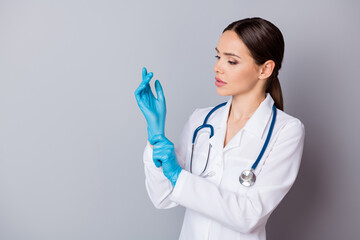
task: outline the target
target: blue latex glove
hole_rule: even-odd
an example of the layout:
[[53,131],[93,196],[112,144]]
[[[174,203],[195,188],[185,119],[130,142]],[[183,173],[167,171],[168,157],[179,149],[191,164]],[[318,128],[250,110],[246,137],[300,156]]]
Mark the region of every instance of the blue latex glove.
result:
[[153,146],[153,158],[154,162],[159,161],[161,162],[164,175],[169,179],[173,186],[174,187],[179,176],[182,170],[182,168],[179,164],[177,160],[176,155],[174,148],[174,144],[170,141],[163,135],[155,135],[150,141],[150,142]]
[[165,135],[165,128],[166,106],[165,99],[161,85],[159,81],[160,80],[156,80],[155,85],[157,95],[156,99],[153,93],[149,84],[150,81],[153,76],[153,72],[147,73],[145,66],[142,70],[142,81],[138,88],[135,91],[135,95],[138,105],[143,113],[147,122],[148,138],[149,142],[155,135]]

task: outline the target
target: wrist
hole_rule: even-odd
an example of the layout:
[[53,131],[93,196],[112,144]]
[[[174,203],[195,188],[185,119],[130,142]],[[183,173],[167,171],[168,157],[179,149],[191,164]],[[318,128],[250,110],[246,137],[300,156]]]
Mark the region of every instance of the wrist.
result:
[[170,181],[171,181],[171,182],[173,186],[174,187],[175,187],[177,180],[180,174],[183,169],[179,166],[179,167],[175,172],[173,176]]
[[162,135],[165,136],[165,134],[164,130],[156,131],[152,131],[148,126],[148,141],[151,142],[151,140],[154,136],[158,135]]

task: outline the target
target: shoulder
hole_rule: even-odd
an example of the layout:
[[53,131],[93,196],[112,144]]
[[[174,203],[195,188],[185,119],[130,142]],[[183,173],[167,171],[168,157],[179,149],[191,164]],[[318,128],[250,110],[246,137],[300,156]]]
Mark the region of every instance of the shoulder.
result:
[[211,119],[219,115],[221,115],[221,113],[223,110],[224,104],[226,104],[226,102],[220,104],[218,104],[214,106],[201,108],[196,108],[193,112],[190,117],[191,120],[195,121],[199,121],[202,123],[208,114],[212,111],[210,118]]
[[196,108],[192,114],[192,117],[200,118],[204,118],[203,119],[211,112],[211,117],[209,118],[213,118],[217,116],[221,115],[226,108],[226,104],[227,106],[229,103],[229,99],[228,101],[216,104],[216,105],[208,107],[200,108]]
[[213,107],[206,107],[202,108],[197,108],[193,111],[192,116],[195,117],[195,116],[198,117],[203,117],[205,118],[207,114],[211,111],[212,108],[213,110]]
[[207,107],[203,108],[197,108],[193,111],[188,120],[188,122],[192,125],[199,125],[203,123],[205,118],[209,112],[210,112],[213,107]]
[[[188,128],[192,131],[196,130],[195,129],[203,124],[205,119],[208,115],[212,109],[214,109],[215,106],[211,106],[213,107],[196,108],[189,117],[186,124]],[[215,124],[211,121],[213,121],[213,119],[218,119],[219,113],[220,115],[221,110],[217,110],[213,112],[209,118],[207,123]]]
[[280,134],[285,135],[292,135],[303,136],[305,133],[305,127],[301,120],[279,109],[277,109],[276,124],[278,127]]

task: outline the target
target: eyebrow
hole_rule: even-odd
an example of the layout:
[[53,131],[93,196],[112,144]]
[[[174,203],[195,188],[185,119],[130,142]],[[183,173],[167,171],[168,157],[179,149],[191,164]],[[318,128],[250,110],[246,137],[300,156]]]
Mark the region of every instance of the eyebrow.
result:
[[[241,59],[242,58],[233,53],[228,53],[226,52],[222,54],[229,56],[233,56],[237,57]],[[216,46],[215,49],[219,54],[219,51]]]

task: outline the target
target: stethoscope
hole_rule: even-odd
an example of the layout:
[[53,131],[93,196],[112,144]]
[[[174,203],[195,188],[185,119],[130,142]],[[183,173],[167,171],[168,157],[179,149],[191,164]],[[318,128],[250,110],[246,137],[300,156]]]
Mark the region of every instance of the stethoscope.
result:
[[[252,186],[255,182],[256,180],[256,176],[254,172],[264,153],[270,140],[273,129],[275,122],[277,111],[277,110],[274,103],[272,108],[273,110],[273,115],[270,127],[268,133],[267,137],[261,151],[258,156],[256,160],[252,166],[249,170],[244,170],[239,177],[239,182],[244,186],[248,187]],[[194,132],[192,140],[192,147],[190,163],[190,171],[192,174],[192,164],[194,147],[197,134],[201,129],[205,128],[209,128],[210,130],[210,139],[214,134],[214,129],[212,125],[208,124],[207,123],[208,120],[212,113],[218,109],[219,108],[226,105],[227,101],[214,107],[207,115],[204,120],[203,124],[198,127]],[[207,168],[210,152],[212,146],[209,142],[209,148],[206,162],[205,167],[201,173],[200,176],[204,173]]]

